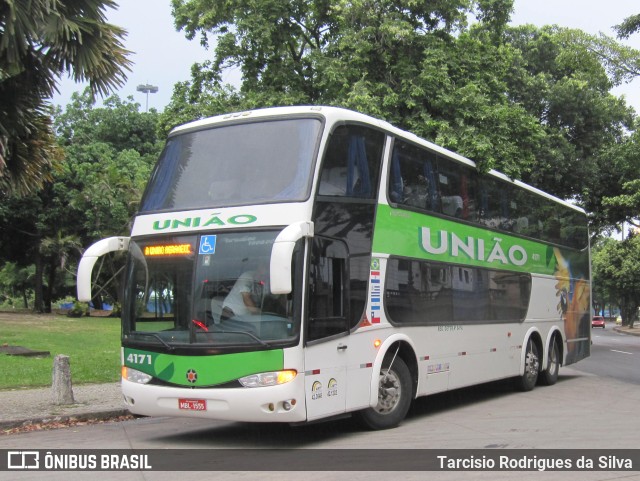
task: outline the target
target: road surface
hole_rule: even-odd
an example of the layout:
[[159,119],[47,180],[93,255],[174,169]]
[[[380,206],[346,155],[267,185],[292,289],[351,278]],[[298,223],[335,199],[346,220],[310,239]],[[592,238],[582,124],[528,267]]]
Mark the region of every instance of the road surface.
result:
[[[374,432],[364,430],[352,420],[346,419],[305,426],[233,423],[191,419],[143,418],[131,421],[28,433],[0,437],[0,449],[20,450],[39,449],[120,449],[124,450],[177,448],[186,453],[197,451],[202,457],[219,455],[219,449],[291,448],[340,450],[343,456],[355,449],[375,450],[375,454],[392,460],[396,449],[534,450],[537,454],[553,453],[553,449],[620,449],[640,447],[640,423],[637,418],[640,407],[640,371],[638,367],[640,337],[624,336],[613,332],[608,325],[604,331],[593,332],[593,357],[575,365],[561,369],[558,384],[550,387],[538,387],[528,394],[514,391],[510,382],[498,382],[416,400],[406,420],[396,429]],[[236,471],[212,472],[104,472],[94,473],[62,472],[0,472],[0,479],[43,480],[47,481],[92,479],[135,480],[244,480],[257,479],[285,481],[341,479],[352,481],[376,478],[412,480],[524,480],[551,479],[585,481],[618,479],[640,481],[640,470],[629,472],[583,471],[540,473],[535,471],[515,472],[472,471],[468,472],[321,472],[242,472],[241,460]],[[175,471],[186,468],[176,463]]]

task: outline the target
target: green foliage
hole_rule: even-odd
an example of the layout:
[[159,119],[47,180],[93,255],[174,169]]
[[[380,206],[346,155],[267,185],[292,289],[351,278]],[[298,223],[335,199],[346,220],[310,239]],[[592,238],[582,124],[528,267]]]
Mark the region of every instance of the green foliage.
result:
[[[282,2],[274,0],[211,2],[204,0],[172,0],[177,25],[190,39],[198,35],[204,44],[216,36],[215,60],[193,67],[191,80],[176,86],[172,101],[161,117],[163,133],[179,123],[225,112],[294,104],[322,104],[346,107],[383,119],[473,159],[483,171],[494,168],[558,196],[576,200],[593,214],[592,232],[600,232],[620,222],[620,212],[602,210],[603,199],[624,193],[611,167],[615,165],[629,179],[640,177],[640,165],[624,154],[635,129],[634,114],[624,101],[610,94],[609,90],[639,74],[640,52],[617,43],[613,38],[559,27],[507,26],[514,2],[506,0],[416,2],[411,0]],[[239,68],[243,83],[238,90],[222,83],[227,67]]]
[[33,294],[33,279],[35,272],[34,266],[24,267],[20,267],[16,262],[5,262],[0,268],[0,303],[3,307],[20,308],[29,308],[29,300],[32,300]]
[[621,242],[610,238],[603,241],[594,248],[592,256],[592,264],[594,291],[602,300],[610,299],[615,301],[621,308],[623,324],[631,326],[638,317],[638,307],[640,307],[640,236],[632,235]]
[[640,14],[636,14],[626,18],[621,24],[616,26],[615,28],[618,34],[619,38],[627,38],[636,32],[640,31]]
[[[30,287],[36,292],[36,311],[50,311],[52,300],[75,292],[73,278],[82,249],[102,237],[125,234],[130,231],[130,221],[136,210],[152,166],[162,147],[156,134],[157,115],[155,111],[144,113],[139,112],[139,105],[131,101],[124,101],[115,96],[106,100],[104,107],[97,108],[90,91],[86,90],[83,94],[74,94],[71,104],[63,111],[57,113],[55,127],[58,134],[59,148],[65,155],[59,166],[52,174],[52,182],[46,184],[39,192],[26,196],[7,196],[0,205],[0,229],[11,234],[0,240],[5,258],[24,266],[35,263],[36,267],[33,282]],[[102,274],[107,279],[119,268],[110,257]],[[113,299],[117,299],[118,285],[111,285],[107,292]]]
[[637,178],[640,174],[640,164],[631,160],[625,153],[632,138],[629,134],[634,128],[634,113],[623,101],[609,93],[611,87],[629,79],[626,67],[632,57],[638,63],[639,53],[618,44],[604,36],[592,36],[579,31],[554,27],[536,28],[531,25],[508,30],[508,42],[521,53],[521,64],[509,81],[509,90],[514,99],[535,116],[544,133],[542,140],[535,152],[535,161],[523,180],[563,198],[577,199],[591,215],[593,233],[610,229],[622,219],[614,212],[603,209],[603,198],[621,193],[622,178]]
[[67,317],[77,318],[81,317],[88,316],[90,311],[88,303],[80,302],[76,301],[68,312]]
[[106,22],[104,10],[117,4],[111,0],[47,0],[11,1],[5,0],[0,3],[0,121],[0,193],[33,193],[47,181],[51,180],[51,169],[56,166],[57,155],[51,130],[48,103],[54,92],[57,78],[68,73],[77,81],[88,81],[93,93],[105,94],[111,89],[123,84],[130,64],[121,42],[125,31]]
[[69,295],[59,299],[57,299],[54,301],[52,301],[52,304],[57,308],[61,308],[62,305],[67,304],[72,304],[76,302],[76,298],[73,296]]
[[55,192],[64,205],[82,214],[80,224],[82,245],[86,245],[86,241],[106,236],[126,233],[130,219],[135,211],[153,164],[160,152],[162,143],[156,135],[157,113],[153,111],[146,113],[139,111],[139,106],[130,99],[126,102],[115,96],[108,98],[102,107],[97,108],[89,91],[85,91],[82,95],[74,94],[70,105],[56,117],[55,126],[59,141],[66,154],[65,162],[56,174],[59,188]]
[[[640,227],[637,217],[640,210],[640,132],[636,131],[623,142],[612,146],[605,154],[605,158],[609,159],[609,163],[603,165],[601,175],[604,181],[598,194],[602,199],[601,207],[595,214],[609,220],[618,225],[623,222],[630,223],[636,227]],[[610,185],[617,185],[617,188],[606,188]]]

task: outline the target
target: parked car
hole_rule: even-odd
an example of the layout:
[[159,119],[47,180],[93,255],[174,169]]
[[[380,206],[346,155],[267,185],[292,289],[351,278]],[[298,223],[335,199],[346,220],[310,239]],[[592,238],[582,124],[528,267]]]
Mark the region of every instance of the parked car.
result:
[[592,328],[597,327],[605,328],[605,321],[603,316],[593,316],[592,321]]

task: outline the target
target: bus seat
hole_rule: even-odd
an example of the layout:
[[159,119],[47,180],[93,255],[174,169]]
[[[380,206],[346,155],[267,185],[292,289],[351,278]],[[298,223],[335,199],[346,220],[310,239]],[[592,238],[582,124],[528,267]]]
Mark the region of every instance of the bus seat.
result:
[[334,167],[332,168],[324,169],[321,176],[319,190],[319,195],[341,196],[345,196],[347,192],[347,167]]
[[214,324],[218,324],[220,323],[223,306],[224,296],[216,296],[211,299],[211,315],[213,319]]
[[461,217],[463,209],[463,201],[461,196],[453,195],[455,196],[442,196],[442,210],[443,214],[453,217]]

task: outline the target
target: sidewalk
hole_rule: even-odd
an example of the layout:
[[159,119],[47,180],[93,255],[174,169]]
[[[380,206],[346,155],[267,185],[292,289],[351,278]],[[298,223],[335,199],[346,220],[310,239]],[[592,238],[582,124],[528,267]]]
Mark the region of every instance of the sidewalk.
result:
[[119,383],[103,384],[79,385],[73,387],[75,404],[69,405],[57,405],[53,403],[53,396],[51,388],[24,389],[6,390],[0,391],[0,435],[8,433],[12,430],[42,425],[61,424],[94,420],[107,420],[130,414],[124,404]]

